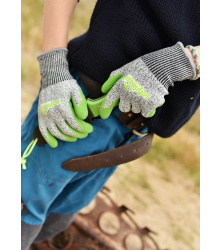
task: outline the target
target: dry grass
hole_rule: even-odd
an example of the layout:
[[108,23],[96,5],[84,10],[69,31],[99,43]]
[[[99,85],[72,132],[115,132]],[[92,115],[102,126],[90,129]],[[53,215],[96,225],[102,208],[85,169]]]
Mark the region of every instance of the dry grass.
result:
[[[199,135],[189,131],[185,125],[177,134],[170,138],[165,140],[158,137],[154,138],[152,149],[145,157],[119,167],[114,176],[110,178],[107,185],[111,188],[113,197],[121,204],[125,204],[136,212],[136,220],[143,226],[147,225],[153,230],[159,233],[157,237],[160,246],[178,250],[199,250],[200,218],[199,177]],[[195,122],[199,112],[191,119]]]
[[[119,167],[114,176],[109,181],[107,185],[112,189],[112,195],[119,203],[123,203],[136,212],[136,218],[141,226],[147,225],[160,234],[157,237],[158,241],[161,246],[176,250],[184,250],[199,249],[199,183],[200,149],[199,145],[200,141],[200,129],[199,110],[193,118],[177,133],[172,137],[168,139],[162,139],[155,136],[152,148],[148,154],[143,158]],[[36,58],[41,49],[42,31],[43,0],[34,1],[30,0],[22,0],[22,45],[21,49],[22,53],[22,67],[21,71],[22,79],[22,119],[24,119],[37,95],[40,84],[39,66]],[[85,32],[88,27],[92,11],[96,2],[95,0],[81,1],[76,10],[71,24],[70,39]]]

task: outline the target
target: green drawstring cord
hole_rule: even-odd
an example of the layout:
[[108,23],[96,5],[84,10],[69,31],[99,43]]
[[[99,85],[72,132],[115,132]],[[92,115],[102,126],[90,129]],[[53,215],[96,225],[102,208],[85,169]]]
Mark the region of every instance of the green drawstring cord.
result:
[[28,146],[24,152],[22,157],[21,158],[22,169],[25,170],[26,170],[26,158],[30,155],[34,148],[38,140],[38,138],[37,138],[31,142]]

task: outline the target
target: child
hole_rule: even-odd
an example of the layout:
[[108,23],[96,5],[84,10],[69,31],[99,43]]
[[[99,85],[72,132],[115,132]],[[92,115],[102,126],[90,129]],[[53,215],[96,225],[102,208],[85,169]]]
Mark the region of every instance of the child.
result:
[[[161,3],[153,0],[124,0],[120,1],[110,0],[98,0],[93,14],[88,32],[81,36],[69,42],[67,47],[67,40],[70,21],[77,4],[77,0],[46,0],[44,10],[43,52],[38,57],[42,80],[39,94],[33,105],[31,110],[22,126],[22,132],[21,143],[22,155],[32,140],[35,129],[38,125],[41,132],[47,143],[41,146],[34,145],[29,156],[22,158],[23,167],[22,172],[22,243],[22,250],[28,249],[32,242],[40,242],[51,238],[65,229],[72,221],[76,213],[91,202],[118,166],[96,169],[91,166],[92,170],[79,172],[62,169],[63,164],[69,160],[98,154],[135,141],[141,137],[132,133],[132,126],[126,127],[119,118],[131,110],[140,121],[139,136],[150,131],[162,137],[170,137],[189,120],[199,106],[199,60],[195,61],[189,48],[184,48],[183,44],[199,44],[199,3],[186,0],[182,10],[182,2],[170,0]],[[106,95],[100,106],[100,115],[102,119],[96,119],[91,125],[85,120],[88,114],[86,98],[98,89]],[[199,45],[193,50],[199,57]],[[118,104],[119,108],[113,108]]]

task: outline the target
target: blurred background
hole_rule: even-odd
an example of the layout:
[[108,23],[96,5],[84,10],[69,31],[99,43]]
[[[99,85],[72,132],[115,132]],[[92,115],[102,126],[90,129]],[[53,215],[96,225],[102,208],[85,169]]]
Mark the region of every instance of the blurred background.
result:
[[[171,138],[163,139],[156,136],[154,138],[152,147],[149,153],[142,158],[127,164],[120,166],[114,175],[108,180],[107,186],[112,190],[111,195],[119,205],[124,204],[136,212],[135,218],[140,226],[147,226],[158,233],[156,239],[161,247],[177,250],[190,250],[199,249],[200,223],[200,113],[199,109],[189,122]],[[36,57],[41,52],[42,40],[42,25],[44,0],[21,0],[22,13],[21,14],[21,35],[22,35],[21,48],[21,120],[24,121],[39,90],[40,80],[39,66]],[[89,23],[96,1],[97,0],[81,0],[77,7],[72,20],[69,39],[76,37],[83,33],[88,29]]]

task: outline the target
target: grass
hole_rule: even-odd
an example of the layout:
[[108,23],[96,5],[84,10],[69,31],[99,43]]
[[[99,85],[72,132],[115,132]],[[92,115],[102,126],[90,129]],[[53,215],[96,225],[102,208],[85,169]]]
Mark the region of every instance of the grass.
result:
[[[173,136],[167,139],[162,139],[157,136],[154,137],[152,147],[149,153],[141,159],[132,162],[119,167],[116,172],[106,185],[111,188],[113,197],[117,203],[123,203],[136,212],[136,218],[140,225],[146,225],[159,233],[157,240],[163,248],[168,248],[178,250],[184,250],[199,249],[199,200],[200,178],[200,111],[198,110],[191,120],[186,124]],[[39,66],[36,57],[41,52],[42,32],[42,21],[44,0],[33,1],[31,0],[21,0],[22,9],[21,32],[22,36],[21,57],[22,121],[27,114],[39,90],[40,82]],[[69,39],[80,35],[86,31],[89,25],[89,21],[96,2],[95,0],[83,1],[78,4],[71,23]]]
[[174,226],[173,230],[173,234],[174,238],[178,241],[181,241],[185,243],[185,245],[187,245],[190,250],[196,250],[191,243],[193,240],[193,238],[189,239],[186,239],[185,234],[184,236],[184,232],[182,228],[175,228]]
[[145,157],[148,162],[149,163],[154,165],[161,169],[164,174],[164,179],[170,181],[169,175],[170,169],[176,168],[184,174],[188,178],[193,178],[195,183],[195,188],[197,189],[199,188],[200,166],[199,138],[199,134],[197,131],[199,128],[199,123],[197,123],[197,130],[194,129],[197,117],[193,117],[191,121],[193,125],[187,124],[176,134],[170,138],[161,140],[162,139],[156,136],[154,139],[154,142],[152,148],[149,153]]

